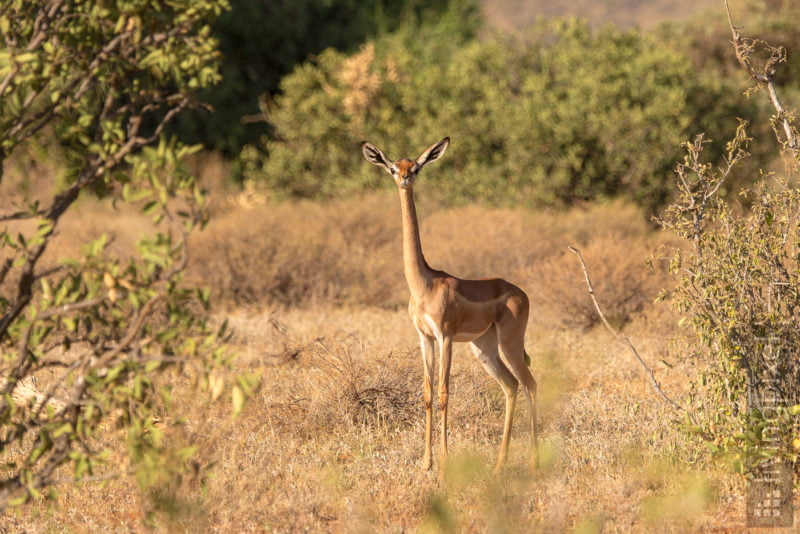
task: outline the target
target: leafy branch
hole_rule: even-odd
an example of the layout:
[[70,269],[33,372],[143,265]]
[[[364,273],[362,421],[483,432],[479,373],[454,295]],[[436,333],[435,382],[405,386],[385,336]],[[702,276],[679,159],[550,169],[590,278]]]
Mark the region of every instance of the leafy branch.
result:
[[[186,466],[193,447],[166,446],[154,421],[169,404],[168,370],[178,368],[195,376],[197,385],[207,387],[213,370],[228,363],[223,330],[208,325],[208,291],[186,287],[183,281],[189,234],[206,223],[205,194],[181,162],[196,149],[164,137],[165,128],[184,110],[197,104],[192,92],[217,81],[219,55],[207,24],[227,6],[223,0],[176,0],[159,6],[119,1],[97,3],[51,0],[43,4],[3,0],[0,11],[0,165],[21,147],[52,136],[66,159],[67,183],[46,201],[30,201],[26,208],[0,206],[2,224],[28,219],[36,224],[14,237],[6,228],[0,228],[0,245],[5,259],[0,263],[0,447],[5,451],[8,468],[0,475],[0,510],[38,496],[47,487],[64,480],[60,467],[69,463],[74,467],[73,480],[101,480],[124,473],[140,474],[156,470],[140,480],[179,474]],[[153,221],[154,234],[139,239],[136,254],[121,259],[111,252],[107,234],[87,244],[81,257],[61,258],[57,265],[45,263],[45,252],[58,238],[61,219],[87,189],[138,207]],[[131,469],[119,471],[103,465],[101,423],[117,414],[124,418]],[[240,409],[244,389],[236,387],[234,408]],[[0,172],[0,186],[11,186]],[[215,398],[221,391],[216,379]]]

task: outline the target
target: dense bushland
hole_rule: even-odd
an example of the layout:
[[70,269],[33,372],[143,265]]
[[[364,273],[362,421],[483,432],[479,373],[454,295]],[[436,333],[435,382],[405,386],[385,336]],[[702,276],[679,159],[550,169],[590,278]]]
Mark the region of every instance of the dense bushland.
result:
[[723,116],[750,116],[750,108],[729,95],[737,93],[730,85],[697,76],[688,58],[643,33],[606,28],[593,33],[586,22],[559,20],[540,23],[521,40],[496,35],[479,40],[443,39],[442,33],[396,34],[369,44],[351,56],[330,49],[283,80],[282,94],[265,112],[275,136],[263,139],[263,153],[252,147],[243,154],[247,178],[264,182],[279,195],[294,197],[329,197],[381,187],[378,175],[358,161],[357,142],[366,137],[388,148],[391,157],[414,156],[425,139],[446,135],[453,137],[452,151],[442,163],[443,171],[429,178],[439,194],[453,202],[480,200],[498,204],[549,205],[620,196],[654,209],[670,195],[670,176],[678,144],[692,131],[720,128],[713,120]]
[[[512,39],[490,35],[480,18],[478,3],[471,0],[431,0],[424,2],[277,2],[263,8],[247,0],[238,0],[214,27],[224,55],[222,83],[203,92],[214,111],[180,117],[180,137],[218,148],[236,161],[235,176],[258,179],[280,196],[324,197],[377,187],[375,178],[358,166],[351,148],[366,136],[405,155],[418,149],[420,134],[452,135],[458,159],[448,165],[449,201],[481,200],[495,203],[558,204],[621,195],[656,211],[671,194],[670,177],[677,144],[703,130],[715,144],[707,150],[715,162],[722,155],[721,141],[737,116],[750,121],[753,138],[766,140],[770,129],[752,118],[764,102],[740,98],[741,74],[728,51],[722,14],[717,12],[643,31],[626,31],[574,22],[542,23]],[[736,6],[750,31],[791,49],[797,40],[790,23],[797,12],[796,1],[740,2]],[[750,162],[744,162],[722,191],[728,195],[760,167],[770,168],[774,155],[766,142],[756,145]],[[789,94],[798,90],[792,64],[779,75]]]
[[473,0],[330,0],[323,2],[316,0],[281,0],[266,2],[258,0],[232,0],[229,8],[213,25],[214,34],[219,38],[219,49],[224,58],[221,65],[222,81],[202,91],[202,98],[213,108],[213,112],[204,111],[186,114],[179,118],[176,130],[182,140],[193,143],[202,142],[208,147],[223,151],[231,158],[235,158],[244,145],[257,141],[260,136],[271,132],[270,126],[258,119],[260,100],[269,100],[278,92],[281,79],[297,65],[309,60],[329,47],[350,53],[368,38],[395,31],[398,27],[426,25],[436,21],[448,25],[451,34],[474,36],[480,24],[478,4]]

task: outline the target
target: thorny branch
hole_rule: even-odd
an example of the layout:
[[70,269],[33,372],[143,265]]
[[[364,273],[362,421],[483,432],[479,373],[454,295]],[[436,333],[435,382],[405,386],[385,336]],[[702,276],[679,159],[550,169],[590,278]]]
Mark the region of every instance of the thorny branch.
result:
[[[727,0],[725,0],[726,12],[732,36],[735,55],[739,63],[748,74],[761,85],[766,87],[771,102],[776,111],[775,119],[782,125],[786,139],[783,143],[785,147],[796,152],[800,149],[800,136],[793,124],[793,115],[788,113],[782,105],[774,84],[774,77],[778,66],[786,61],[786,50],[782,47],[773,47],[762,41],[742,37],[738,27],[733,24],[731,12]],[[771,55],[761,70],[757,70],[752,64],[752,56],[757,45],[764,45]]]

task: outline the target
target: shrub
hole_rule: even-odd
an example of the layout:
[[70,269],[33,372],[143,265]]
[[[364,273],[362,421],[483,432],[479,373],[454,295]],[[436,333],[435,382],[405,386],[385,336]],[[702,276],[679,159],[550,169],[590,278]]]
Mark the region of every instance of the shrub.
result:
[[[594,236],[585,247],[581,247],[586,259],[592,266],[596,295],[609,322],[616,327],[623,326],[655,299],[663,279],[662,273],[652,272],[641,258],[645,257],[653,250],[646,240],[627,238],[621,234],[610,233]],[[556,322],[573,329],[585,330],[601,323],[590,296],[583,289],[584,280],[580,271],[575,269],[575,259],[573,253],[565,249],[558,254],[545,261],[537,268],[535,279],[540,281],[537,293],[540,302]]]
[[[670,269],[678,278],[678,285],[673,295],[678,311],[683,315],[696,341],[689,356],[701,366],[701,374],[694,388],[694,400],[699,416],[699,432],[713,442],[713,451],[734,452],[736,464],[740,470],[764,459],[752,455],[759,450],[779,451],[793,462],[796,458],[792,440],[796,437],[793,416],[779,424],[772,420],[774,441],[769,446],[763,412],[767,409],[759,400],[771,395],[784,407],[799,403],[800,370],[796,356],[800,346],[800,329],[796,315],[800,307],[800,273],[797,266],[797,247],[800,242],[800,229],[796,215],[800,210],[800,191],[785,177],[765,176],[754,188],[742,192],[752,206],[744,214],[719,198],[718,190],[731,168],[716,169],[700,160],[704,137],[700,136],[692,143],[687,143],[687,158],[678,168],[681,197],[668,208],[662,223],[689,241],[691,249],[675,251]],[[729,147],[730,166],[745,156],[744,147],[748,140],[742,124]]]
[[314,372],[308,408],[307,425],[313,430],[341,427],[347,428],[373,426],[389,429],[412,424],[419,420],[419,408],[421,404],[421,393],[416,373],[418,360],[415,353],[397,353],[378,354],[372,349],[365,346],[363,341],[354,343],[352,339],[327,339],[313,344],[311,350]]
[[262,181],[283,197],[332,197],[381,186],[379,175],[359,161],[358,141],[367,138],[387,147],[391,157],[415,156],[427,138],[449,135],[455,140],[440,172],[429,177],[451,202],[478,200],[519,205],[567,204],[582,200],[621,195],[653,209],[670,194],[666,178],[671,170],[674,148],[685,137],[688,126],[696,127],[726,99],[720,84],[697,81],[685,56],[641,33],[607,28],[593,34],[586,22],[561,20],[540,23],[523,42],[496,35],[480,40],[449,39],[430,31],[422,35],[395,34],[367,44],[351,56],[328,49],[313,63],[303,64],[282,81],[282,93],[264,113],[276,135],[243,152],[246,177]]
[[[224,308],[366,306],[405,308],[409,293],[403,276],[400,214],[395,191],[319,203],[303,202],[272,203],[216,214],[205,231],[192,238],[193,261],[188,270],[189,280],[206,282],[214,290],[214,302]],[[478,206],[449,207],[420,198],[419,209],[424,253],[432,266],[462,278],[503,277],[528,291],[536,318],[571,328],[586,329],[596,324],[598,319],[567,245],[580,246],[596,272],[598,296],[617,325],[623,325],[648,306],[668,279],[663,262],[650,270],[642,258],[652,252],[665,235],[654,235],[640,208],[623,202],[603,203],[567,210],[547,210],[536,213],[527,210]]]
[[[212,371],[228,359],[217,335],[206,320],[207,293],[183,284],[187,235],[205,222],[205,195],[181,162],[193,150],[161,135],[167,124],[192,102],[192,91],[218,80],[216,42],[209,38],[208,24],[226,5],[215,1],[132,2],[124,1],[38,3],[4,2],[0,17],[4,45],[0,50],[0,165],[34,146],[44,131],[54,137],[64,159],[64,175],[51,180],[44,191],[21,188],[10,195],[14,182],[2,182],[0,289],[0,446],[4,453],[4,468],[0,477],[0,510],[41,495],[59,479],[81,481],[133,474],[144,487],[170,483],[187,469],[194,449],[184,443],[170,443],[156,425],[158,415],[169,409],[175,368],[192,373],[198,385],[212,383]],[[64,215],[79,204],[79,195],[93,192],[142,209],[153,221],[152,232],[139,238],[134,255],[116,254],[105,233],[60,257],[57,266],[46,266],[44,257],[58,239]],[[107,442],[99,429],[112,419],[121,422],[128,448],[126,460],[109,466]],[[69,465],[73,475],[62,475],[58,468]],[[217,381],[216,395],[222,394],[224,383]],[[41,391],[29,393],[41,378]]]
[[192,280],[207,283],[214,289],[215,302],[231,310],[237,307],[282,306],[305,307],[327,304],[357,304],[392,308],[407,301],[401,267],[400,230],[399,214],[395,218],[396,200],[385,195],[362,198],[357,201],[340,201],[317,205],[306,203],[269,204],[249,209],[232,211],[213,220],[205,232],[194,237],[192,246],[198,260],[191,265],[189,275]]
[[290,73],[295,66],[329,47],[350,53],[369,37],[396,30],[398,26],[417,27],[423,21],[443,19],[454,33],[469,35],[475,32],[479,24],[477,2],[473,0],[329,0],[322,2],[315,0],[233,0],[229,11],[223,13],[212,27],[220,42],[218,47],[225,58],[222,68],[223,80],[203,92],[203,99],[213,107],[213,114],[206,111],[183,115],[179,118],[177,131],[184,142],[200,142],[235,157],[245,144],[256,142],[261,135],[270,135],[269,125],[251,119],[258,115],[260,99],[270,99],[278,91],[281,78]]
[[[785,51],[760,41],[743,38],[731,24],[735,55],[748,74],[767,90],[776,112],[770,121],[784,151],[785,170],[780,176],[764,172],[754,187],[741,192],[750,208],[744,211],[721,198],[720,190],[733,169],[747,154],[749,139],[742,121],[727,147],[726,164],[718,169],[701,159],[705,140],[702,135],[685,144],[687,155],[677,169],[679,197],[666,211],[661,223],[689,241],[691,248],[674,253],[671,269],[679,277],[674,300],[697,342],[690,355],[701,367],[701,374],[692,391],[698,413],[693,429],[711,441],[712,452],[732,454],[735,466],[741,471],[782,458],[797,467],[797,417],[800,412],[800,369],[796,355],[800,349],[800,329],[797,316],[800,305],[798,250],[800,243],[800,191],[797,187],[800,139],[796,124],[796,111],[783,109],[775,84],[777,67],[785,61]],[[770,56],[759,62],[755,53],[765,49]]]

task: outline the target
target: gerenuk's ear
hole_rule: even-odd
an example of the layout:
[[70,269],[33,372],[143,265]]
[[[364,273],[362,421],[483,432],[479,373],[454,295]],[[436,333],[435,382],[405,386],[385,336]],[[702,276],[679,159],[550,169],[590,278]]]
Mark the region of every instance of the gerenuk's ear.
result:
[[431,146],[427,149],[416,159],[416,163],[421,167],[427,164],[435,161],[442,157],[448,147],[450,140],[449,136]]
[[383,167],[388,171],[390,170],[391,160],[376,146],[368,142],[364,141],[361,144],[362,151],[367,161],[375,165]]

